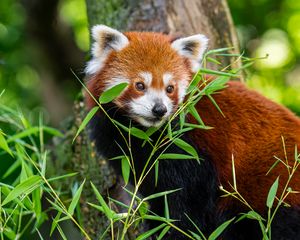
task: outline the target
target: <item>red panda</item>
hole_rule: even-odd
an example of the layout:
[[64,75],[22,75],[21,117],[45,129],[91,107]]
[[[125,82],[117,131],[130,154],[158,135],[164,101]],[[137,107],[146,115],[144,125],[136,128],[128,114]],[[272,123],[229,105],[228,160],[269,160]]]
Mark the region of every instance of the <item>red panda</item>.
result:
[[[160,161],[159,179],[156,187],[153,173],[147,178],[147,182],[141,187],[141,194],[146,195],[157,192],[180,188],[180,192],[170,195],[170,217],[179,220],[176,224],[184,229],[194,230],[193,226],[184,214],[187,214],[207,236],[223,222],[241,212],[248,212],[248,208],[232,197],[221,198],[220,186],[230,190],[228,183],[232,182],[232,157],[234,155],[237,186],[240,193],[254,210],[266,216],[266,201],[269,189],[276,178],[280,177],[278,191],[281,193],[288,178],[287,168],[281,163],[277,164],[266,177],[266,174],[276,160],[274,156],[285,160],[282,138],[284,138],[287,157],[291,162],[294,160],[295,146],[300,146],[300,119],[287,109],[267,99],[239,82],[230,81],[225,89],[213,96],[225,116],[221,114],[206,96],[197,103],[196,108],[205,124],[214,128],[209,130],[195,129],[183,135],[182,138],[193,146],[204,160],[200,165],[194,160],[168,160]],[[140,32],[129,32],[123,33],[103,25],[97,25],[92,28],[93,41],[92,58],[87,64],[86,71],[88,80],[87,86],[92,95],[98,99],[102,92],[122,82],[129,84],[118,98],[104,107],[111,116],[126,125],[131,119],[138,126],[145,129],[153,126],[158,127],[163,125],[177,109],[184,100],[187,88],[194,74],[200,67],[201,61],[209,40],[200,34],[174,40],[170,36],[158,33]],[[272,239],[300,239],[300,194],[290,194],[285,201],[291,207],[281,207],[273,222]],[[122,144],[122,139],[111,122],[103,113],[99,112],[91,122],[92,136],[100,153],[108,159],[123,154],[118,146]],[[234,224],[223,234],[222,239],[261,239],[262,235],[258,223],[253,220],[243,220]],[[144,146],[141,140],[132,138],[132,146],[137,172],[141,171],[145,160],[150,152],[148,145]],[[300,190],[300,174],[296,172],[290,184],[292,191]],[[150,202],[151,210],[159,214],[163,214],[163,202],[157,201]],[[184,235],[172,229],[166,239],[186,239]],[[86,102],[89,109],[96,105],[92,97],[87,93]],[[168,152],[183,153],[177,146],[171,145]],[[194,123],[195,119],[187,115],[187,121]],[[116,170],[121,167],[116,165]]]

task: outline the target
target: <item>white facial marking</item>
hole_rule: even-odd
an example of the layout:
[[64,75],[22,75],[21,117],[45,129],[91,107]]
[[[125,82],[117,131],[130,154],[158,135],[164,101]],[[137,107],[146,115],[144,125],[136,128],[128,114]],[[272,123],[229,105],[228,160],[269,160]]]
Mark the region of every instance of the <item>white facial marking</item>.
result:
[[148,86],[151,86],[152,80],[152,73],[148,72],[140,72],[139,75],[144,79],[144,83]]
[[[137,98],[132,100],[130,104],[130,110],[132,117],[142,125],[147,127],[154,126],[158,126],[165,122],[171,114],[173,110],[173,104],[171,100],[166,94],[164,90],[160,91],[149,88],[145,93],[143,96]],[[160,102],[166,106],[167,110],[166,114],[160,119],[158,119],[153,115],[152,110],[154,106],[154,104]]]
[[104,91],[105,91],[121,83],[125,83],[124,82],[129,84],[130,81],[128,81],[130,80],[122,76],[117,76],[119,77],[113,77],[108,81],[107,82],[105,85]]
[[170,82],[173,78],[173,75],[170,73],[167,73],[163,74],[163,81],[165,86],[167,87],[170,83]]
[[184,102],[183,101],[186,94],[186,92],[189,82],[186,80],[181,80],[180,82],[179,80],[178,89],[178,103]]

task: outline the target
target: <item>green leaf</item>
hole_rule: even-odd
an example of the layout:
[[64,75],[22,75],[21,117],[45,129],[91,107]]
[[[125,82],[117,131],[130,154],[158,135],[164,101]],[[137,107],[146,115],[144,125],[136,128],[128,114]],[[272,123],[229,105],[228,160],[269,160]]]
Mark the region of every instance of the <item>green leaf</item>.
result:
[[210,74],[220,76],[235,77],[240,77],[236,74],[226,72],[218,71],[207,69],[200,69],[200,71],[198,72],[203,73]]
[[[201,237],[200,239],[206,239],[206,238],[200,229],[194,221],[185,213],[185,215],[188,219],[193,225],[197,230],[200,235],[197,235],[199,234],[196,235],[200,237],[201,234]],[[189,231],[192,233],[194,232]]]
[[184,126],[187,127],[195,128],[209,130],[214,128],[209,126],[203,125],[193,124],[189,123],[185,123]]
[[219,91],[227,87],[227,83],[230,79],[230,77],[223,76],[219,76],[212,81],[207,84],[204,89],[203,88],[205,94],[208,95],[215,93],[217,91]]
[[151,236],[161,229],[165,227],[167,225],[164,223],[144,233],[139,236],[138,237],[136,240],[140,240],[149,239],[150,235]]
[[221,48],[209,50],[207,51],[206,55],[219,53],[222,52],[226,52],[226,51],[234,49],[234,47],[227,47],[225,48]]
[[166,219],[170,219],[169,208],[167,197],[167,195],[165,195],[164,198],[164,214]]
[[184,159],[182,160],[191,159],[195,159],[195,157],[190,155],[182,154],[175,154],[171,153],[167,153],[165,154],[161,154],[159,158],[160,159],[181,159],[179,160]]
[[17,198],[22,195],[27,195],[31,193],[34,190],[41,185],[43,181],[41,177],[35,175],[30,177],[29,178],[15,187],[7,196],[4,200],[2,204],[2,206]]
[[91,181],[91,185],[95,194],[96,194],[96,198],[97,198],[99,202],[102,207],[105,214],[109,219],[112,219],[114,214],[112,210],[109,207],[97,189],[93,183]]
[[212,232],[208,239],[209,240],[213,240],[217,239],[220,234],[227,228],[234,219],[233,217],[232,219],[228,220],[219,226],[217,229]]
[[207,96],[211,101],[220,113],[221,113],[224,118],[225,116],[220,108],[211,95],[207,95]]
[[155,186],[157,186],[159,174],[159,163],[158,159],[155,163]]
[[71,215],[75,214],[74,213],[74,211],[79,201],[81,194],[85,181],[85,179],[75,193],[71,202],[68,209],[68,213]]
[[99,99],[99,102],[102,104],[108,103],[112,101],[119,96],[128,85],[128,83],[124,82],[123,82],[109,89],[102,93]]
[[97,107],[96,105],[95,107],[91,109],[80,125],[76,134],[74,138],[73,139],[73,143],[77,137],[80,133],[86,126],[88,123],[97,112],[99,109],[98,105]]
[[197,120],[199,124],[203,126],[204,125],[205,125],[200,116],[198,112],[194,106],[195,105],[190,105],[188,108],[190,114]]
[[7,142],[4,136],[4,134],[0,129],[0,148],[1,148],[8,153],[13,157],[13,155],[9,147],[8,146]]
[[188,94],[194,90],[196,90],[199,83],[202,79],[201,75],[197,73],[198,74],[195,74],[193,78],[188,87],[187,92],[186,90],[187,94]]
[[131,135],[132,135],[138,138],[145,140],[149,140],[149,138],[148,134],[141,130],[135,127],[131,127],[129,130]]
[[0,94],[0,98],[1,98],[5,91],[5,89],[3,89]]
[[12,174],[21,164],[21,162],[19,158],[20,158],[20,155],[18,155],[18,157],[14,162],[14,163],[10,165],[10,166],[7,170],[3,175],[2,178],[4,179]]
[[63,212],[58,212],[56,216],[52,221],[50,232],[50,236],[52,236],[53,233],[57,226],[58,222],[58,220],[59,220],[62,213]]
[[250,212],[249,210],[249,212],[242,215],[241,218],[240,218],[236,221],[239,221],[246,217],[246,218],[251,219],[258,220],[258,221],[262,220],[262,217],[256,212],[251,210]]
[[277,177],[275,181],[272,185],[269,191],[266,204],[268,208],[272,208],[276,195],[278,187],[279,179],[279,177]]
[[163,238],[167,233],[170,229],[171,227],[170,226],[166,226],[161,232],[158,237],[157,240],[159,240],[163,239]]
[[44,126],[40,127],[41,126],[37,127],[31,127],[21,132],[10,137],[7,141],[9,143],[19,139],[33,135],[38,133],[42,130],[54,136],[58,136],[61,137],[64,135],[61,132],[53,128]]
[[127,184],[129,180],[130,174],[130,165],[129,160],[127,156],[123,156],[121,159],[121,162],[122,174],[125,184]]
[[58,180],[65,178],[68,178],[74,176],[78,174],[78,172],[74,172],[76,173],[71,173],[55,177],[54,177],[47,179],[49,183],[50,182]]
[[[193,237],[197,240],[203,240],[203,238],[202,238],[197,234],[196,233],[189,230],[189,231]],[[205,239],[205,238],[204,237],[204,239]]]
[[[41,188],[38,188],[34,190],[32,194],[32,199],[34,210],[35,216],[36,214],[36,219],[38,220],[42,219],[41,218],[42,211],[41,200],[41,192],[42,192]],[[41,225],[41,223],[39,220],[40,223]]]
[[167,218],[155,215],[149,215],[147,214],[143,216],[143,219],[155,221],[166,222],[173,222],[177,220],[167,219]]
[[156,132],[159,128],[155,127],[150,127],[146,130],[145,134],[146,133],[148,137],[149,137]]
[[150,195],[144,198],[143,200],[146,201],[156,198],[170,194],[178,191],[182,189],[180,187],[179,189],[171,190],[157,193]]
[[199,160],[199,157],[197,151],[189,144],[181,139],[178,138],[174,140],[174,144],[176,145],[188,153],[192,155],[195,159]]
[[220,62],[214,58],[208,57],[206,57],[206,60],[213,63],[218,64],[216,65],[221,65],[221,62]]
[[142,202],[141,205],[138,210],[140,215],[142,218],[148,213],[149,209],[149,204],[146,202]]

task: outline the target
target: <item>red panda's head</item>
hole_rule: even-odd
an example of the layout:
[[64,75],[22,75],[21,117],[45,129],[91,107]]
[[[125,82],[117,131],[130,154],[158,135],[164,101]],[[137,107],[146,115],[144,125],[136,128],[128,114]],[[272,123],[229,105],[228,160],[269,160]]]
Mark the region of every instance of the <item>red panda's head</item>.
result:
[[[89,79],[88,83],[88,88],[97,100],[102,92],[120,83],[125,82],[129,84],[121,95],[112,102],[119,108],[126,112],[128,116],[140,124],[147,127],[152,126],[158,126],[165,122],[176,110],[179,104],[183,101],[186,89],[192,77],[193,73],[197,71],[200,66],[203,54],[206,49],[208,40],[205,36],[200,34],[174,40],[169,36],[158,33],[140,32],[132,32],[122,33],[114,29],[101,25],[97,25],[92,28],[92,36],[94,41],[92,49],[92,59],[87,63],[86,72]],[[96,104],[91,97],[87,94],[87,101],[88,107],[92,107]]]

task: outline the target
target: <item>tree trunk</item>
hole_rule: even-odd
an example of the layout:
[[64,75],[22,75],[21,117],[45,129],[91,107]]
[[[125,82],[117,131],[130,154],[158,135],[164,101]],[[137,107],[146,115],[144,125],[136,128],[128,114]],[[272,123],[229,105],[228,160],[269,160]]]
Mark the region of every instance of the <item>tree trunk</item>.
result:
[[[181,0],[129,0],[125,1],[119,0],[108,1],[104,0],[86,0],[88,17],[90,26],[97,24],[105,24],[122,30],[149,31],[154,31],[185,36],[197,33],[202,33],[208,36],[210,40],[210,48],[236,47],[229,52],[231,53],[239,53],[238,41],[227,4],[225,0],[191,0],[187,1]],[[80,179],[87,179],[87,183],[81,200],[83,213],[82,218],[84,227],[93,239],[100,236],[108,225],[104,215],[102,217],[98,210],[90,207],[86,202],[96,202],[95,195],[88,184],[91,180],[104,195],[113,188],[118,192],[117,178],[106,162],[97,155],[93,143],[89,140],[87,130],[78,137],[71,149],[71,138],[65,140],[64,143],[60,143],[58,148],[63,149],[59,155],[68,158],[69,166],[74,171],[80,172]],[[79,101],[75,106],[75,124],[71,124],[70,136],[74,136],[77,129],[86,113],[85,114],[83,103]],[[220,58],[224,66],[234,62],[234,59],[226,58]],[[240,65],[239,61],[236,66]]]

